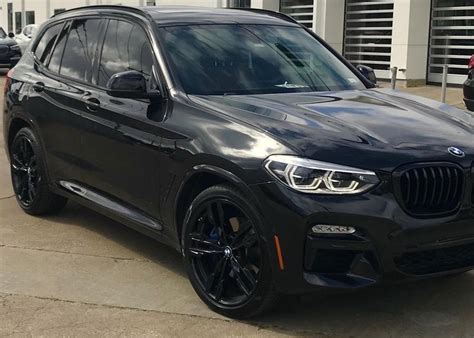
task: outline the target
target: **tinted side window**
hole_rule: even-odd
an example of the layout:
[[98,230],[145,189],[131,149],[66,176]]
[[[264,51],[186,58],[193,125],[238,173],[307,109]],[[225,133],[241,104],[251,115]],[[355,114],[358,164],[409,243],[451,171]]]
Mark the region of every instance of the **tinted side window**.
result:
[[132,70],[139,71],[145,76],[147,80],[151,80],[152,74],[153,58],[150,45],[145,32],[141,27],[124,21],[114,20],[110,20],[105,37],[99,69],[98,82],[99,86],[105,87],[111,76],[117,73]]
[[71,23],[72,22],[67,22],[62,31],[59,34],[58,40],[55,47],[50,60],[49,63],[48,67],[51,71],[55,72],[59,72],[60,66],[61,61],[66,41]]
[[66,44],[59,72],[60,74],[80,80],[85,81],[91,73],[93,60],[97,45],[101,20],[99,19],[82,19],[80,20],[75,20],[72,24]]
[[42,63],[46,61],[51,52],[57,37],[61,31],[62,23],[48,28],[41,38],[37,45],[35,50],[35,54],[38,60]]

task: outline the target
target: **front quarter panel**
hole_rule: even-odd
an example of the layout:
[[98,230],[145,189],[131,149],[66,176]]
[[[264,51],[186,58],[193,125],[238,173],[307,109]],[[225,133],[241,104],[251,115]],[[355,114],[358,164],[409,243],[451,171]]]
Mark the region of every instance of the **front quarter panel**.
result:
[[272,154],[288,154],[293,152],[263,132],[252,127],[238,122],[229,117],[192,104],[184,98],[175,101],[174,107],[171,113],[163,123],[163,127],[170,132],[163,133],[160,151],[166,154],[166,159],[163,163],[160,180],[163,216],[166,224],[177,226],[175,218],[176,212],[176,207],[175,203],[183,184],[194,172],[201,171],[213,172],[212,168],[219,168],[215,175],[224,177],[229,181],[241,182],[242,186],[247,186],[268,181],[271,177],[262,170],[263,160]]

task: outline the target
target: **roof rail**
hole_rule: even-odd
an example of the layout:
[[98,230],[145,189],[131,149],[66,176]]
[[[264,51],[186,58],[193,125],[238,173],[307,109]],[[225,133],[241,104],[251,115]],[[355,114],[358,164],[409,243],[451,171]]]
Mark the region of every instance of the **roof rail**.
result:
[[277,18],[281,19],[288,22],[294,23],[300,25],[295,19],[288,15],[283,13],[277,12],[271,10],[252,8],[228,8],[231,9],[242,10],[252,12],[264,14]]
[[146,13],[142,10],[136,7],[125,6],[121,5],[91,5],[89,6],[83,6],[70,9],[67,10],[60,13],[54,14],[51,18],[61,15],[71,13],[77,11],[89,9],[118,9],[130,11],[146,16]]

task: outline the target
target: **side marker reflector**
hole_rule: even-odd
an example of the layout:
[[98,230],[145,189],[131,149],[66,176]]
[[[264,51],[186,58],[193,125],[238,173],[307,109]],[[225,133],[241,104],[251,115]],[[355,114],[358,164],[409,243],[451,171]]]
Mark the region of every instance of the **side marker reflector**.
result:
[[276,235],[274,235],[274,238],[275,246],[277,254],[278,262],[280,270],[284,270],[285,266],[284,267],[284,262],[282,253],[280,244],[279,237]]

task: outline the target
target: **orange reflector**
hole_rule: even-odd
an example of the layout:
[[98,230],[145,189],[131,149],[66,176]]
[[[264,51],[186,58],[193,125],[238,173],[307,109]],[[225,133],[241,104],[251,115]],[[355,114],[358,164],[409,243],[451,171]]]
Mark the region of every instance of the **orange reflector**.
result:
[[277,254],[278,262],[280,270],[284,270],[284,263],[281,248],[279,238],[277,235],[274,235],[274,238],[275,246]]

